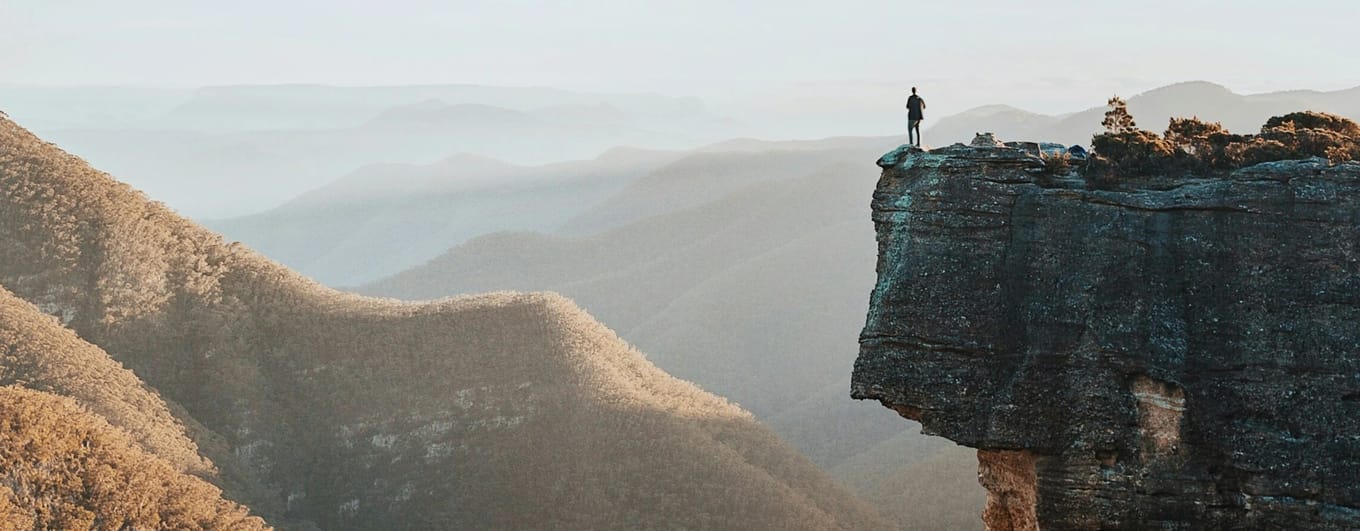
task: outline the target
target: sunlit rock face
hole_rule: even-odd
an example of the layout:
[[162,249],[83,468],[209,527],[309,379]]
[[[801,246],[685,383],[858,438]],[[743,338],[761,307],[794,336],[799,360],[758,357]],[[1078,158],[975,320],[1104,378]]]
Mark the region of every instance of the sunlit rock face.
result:
[[983,520],[992,529],[1360,528],[1360,163],[1331,166],[1320,160],[1268,163],[1211,179],[1170,176],[1092,189],[1076,174],[1053,175],[1027,149],[957,145],[927,152],[905,147],[879,160],[884,169],[872,204],[879,245],[878,282],[873,291],[851,389],[855,398],[874,399],[923,424],[925,431],[980,450],[980,481],[991,491]]

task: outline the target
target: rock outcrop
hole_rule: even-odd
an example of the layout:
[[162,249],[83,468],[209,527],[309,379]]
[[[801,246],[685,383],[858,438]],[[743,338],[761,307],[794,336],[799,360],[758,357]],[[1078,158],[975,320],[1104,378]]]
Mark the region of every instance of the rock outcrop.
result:
[[872,203],[879,244],[878,281],[871,300],[851,389],[855,398],[874,399],[923,425],[925,431],[979,449],[980,480],[990,493],[983,518],[990,529],[1076,528],[1360,528],[1360,164],[1331,165],[1319,159],[1260,164],[1221,178],[1125,181],[1113,189],[1092,189],[1076,175],[1049,175],[1040,159],[1018,148],[954,146],[927,152],[905,146],[879,160],[884,170]]

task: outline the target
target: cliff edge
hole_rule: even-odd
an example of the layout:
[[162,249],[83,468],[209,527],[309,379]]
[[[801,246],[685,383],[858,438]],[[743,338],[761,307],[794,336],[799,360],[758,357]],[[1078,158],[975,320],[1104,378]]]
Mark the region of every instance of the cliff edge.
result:
[[887,154],[872,205],[879,247],[878,273],[851,385],[854,398],[874,399],[923,425],[925,431],[979,450],[980,480],[990,493],[983,517],[989,529],[1078,528],[1360,528],[1360,175],[1360,164],[1314,159],[1257,164],[1217,178],[1125,182],[1093,190],[1076,174],[1053,174],[1041,158],[1016,147],[956,145],[927,152],[906,147]]

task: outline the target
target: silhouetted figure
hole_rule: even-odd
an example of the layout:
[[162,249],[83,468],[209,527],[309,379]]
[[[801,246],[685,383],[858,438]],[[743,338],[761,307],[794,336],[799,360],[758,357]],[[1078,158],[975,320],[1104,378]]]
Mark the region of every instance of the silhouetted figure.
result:
[[909,127],[908,126],[909,138],[909,142],[919,147],[921,144],[920,124],[924,117],[922,112],[926,107],[924,100],[917,95],[917,88],[912,86],[912,93],[907,100],[906,107],[908,111]]

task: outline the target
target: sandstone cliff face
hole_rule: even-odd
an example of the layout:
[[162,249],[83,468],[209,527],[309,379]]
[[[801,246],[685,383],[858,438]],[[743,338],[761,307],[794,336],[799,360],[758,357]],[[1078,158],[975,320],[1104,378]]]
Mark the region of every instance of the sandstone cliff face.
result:
[[1190,179],[1096,191],[1074,176],[1046,175],[1041,161],[1016,148],[955,146],[927,152],[904,148],[879,160],[884,170],[872,203],[879,244],[878,275],[852,383],[853,397],[874,399],[923,424],[925,431],[979,449],[981,481],[991,491],[984,518],[990,528],[1360,528],[1360,163],[1331,166],[1320,160],[1267,163],[1218,179]]

